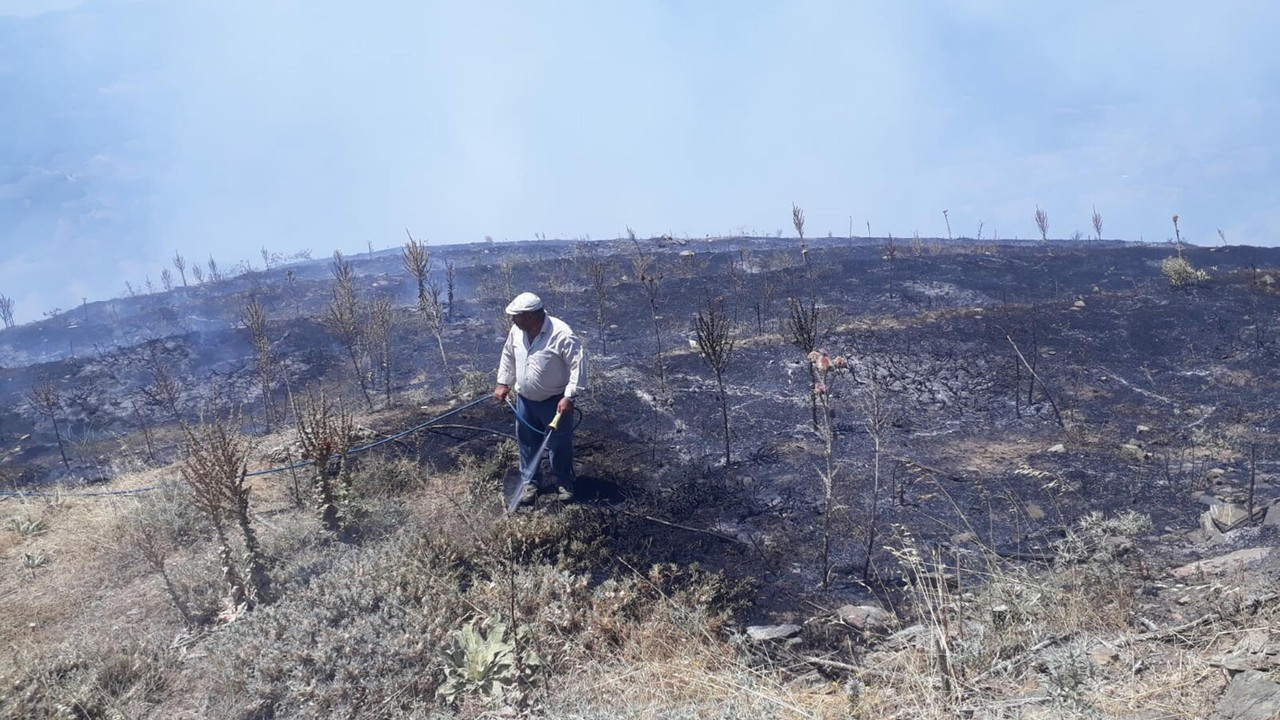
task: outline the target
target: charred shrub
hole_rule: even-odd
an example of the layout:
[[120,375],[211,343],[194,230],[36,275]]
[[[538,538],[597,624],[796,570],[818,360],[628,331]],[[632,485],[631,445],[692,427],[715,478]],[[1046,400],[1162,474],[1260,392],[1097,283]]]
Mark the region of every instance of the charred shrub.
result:
[[696,563],[686,566],[669,563],[654,564],[648,572],[647,579],[654,589],[673,604],[679,607],[698,610],[705,616],[712,631],[719,631],[732,620],[736,613],[750,606],[750,599],[756,588],[754,581],[749,579],[730,579],[723,573],[704,570]]
[[465,455],[459,458],[459,468],[466,482],[467,498],[474,503],[492,502],[493,498],[500,497],[503,491],[502,485],[504,477],[509,469],[515,467],[518,461],[518,452],[513,440],[505,440],[498,445],[494,451],[483,456]]
[[478,569],[475,559],[467,549],[446,538],[429,535],[424,535],[414,540],[407,541],[404,546],[404,554],[390,567],[396,591],[403,600],[418,605],[438,602],[440,593],[456,594],[469,588],[473,582]]
[[519,564],[550,564],[562,570],[582,570],[600,566],[606,557],[606,542],[608,529],[601,515],[585,507],[571,506],[558,513],[523,513],[514,515],[494,527],[486,541],[486,549],[494,558],[507,558]]
[[416,462],[407,458],[383,459],[379,458],[363,464],[353,472],[352,483],[357,497],[378,499],[398,497],[419,486],[425,475],[425,469]]

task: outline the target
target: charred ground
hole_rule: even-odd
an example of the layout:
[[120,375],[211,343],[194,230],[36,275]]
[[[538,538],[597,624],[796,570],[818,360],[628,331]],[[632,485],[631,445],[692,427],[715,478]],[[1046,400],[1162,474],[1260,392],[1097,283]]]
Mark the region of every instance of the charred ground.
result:
[[[1048,563],[1067,530],[1091,512],[1140,511],[1155,524],[1141,542],[1169,567],[1208,554],[1198,518],[1210,503],[1236,502],[1276,511],[1277,365],[1280,361],[1280,250],[1247,247],[1191,248],[1186,257],[1212,277],[1191,287],[1171,288],[1159,269],[1173,247],[1111,243],[1050,245],[812,241],[803,255],[794,241],[745,238],[682,242],[664,238],[628,242],[477,245],[434,249],[436,276],[448,262],[458,270],[443,332],[449,366],[442,368],[434,338],[415,311],[412,283],[396,251],[353,257],[362,299],[385,295],[395,304],[391,399],[363,397],[341,345],[321,320],[333,280],[322,262],[250,273],[168,293],[95,303],[49,320],[0,332],[0,442],[6,487],[38,491],[54,484],[109,483],[123,465],[162,465],[178,457],[177,422],[195,420],[211,398],[248,408],[247,434],[266,434],[289,427],[266,413],[242,308],[254,298],[266,308],[277,375],[271,402],[286,408],[289,393],[322,384],[361,411],[369,439],[399,431],[424,418],[420,404],[444,410],[487,391],[505,327],[500,309],[515,291],[534,290],[585,339],[591,385],[578,418],[579,510],[594,515],[611,554],[653,563],[697,564],[757,583],[749,621],[804,622],[820,609],[875,600],[892,603],[903,585],[901,567],[887,547],[904,534],[963,565],[977,547],[1019,563]],[[451,427],[424,432],[376,451],[435,467],[495,448],[512,419],[497,403],[472,409]],[[731,456],[726,466],[715,381],[699,354],[693,320],[713,304],[734,318],[736,345],[726,374]],[[816,350],[844,366],[818,379],[787,322],[796,305],[817,310]],[[53,384],[69,468],[60,461],[52,425],[28,400],[40,381]],[[1218,540],[1234,547],[1275,544],[1275,525]],[[822,380],[830,425],[814,419],[815,380]],[[832,477],[829,494],[821,481],[827,458],[824,428],[830,428]],[[157,367],[175,379],[177,394],[157,391]],[[534,512],[558,514],[565,509],[545,501]],[[1154,601],[1146,615],[1162,619],[1168,610]]]

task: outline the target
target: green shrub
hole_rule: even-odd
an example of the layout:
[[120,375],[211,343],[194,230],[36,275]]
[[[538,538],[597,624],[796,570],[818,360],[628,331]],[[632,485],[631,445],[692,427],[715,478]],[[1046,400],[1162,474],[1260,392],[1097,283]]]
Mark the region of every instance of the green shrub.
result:
[[7,524],[8,528],[24,538],[28,538],[38,536],[44,534],[48,529],[47,525],[42,519],[23,516],[16,516],[10,518]]
[[1182,288],[1198,284],[1208,280],[1208,273],[1203,270],[1197,269],[1182,256],[1165,258],[1161,263],[1161,271],[1171,287]]
[[147,707],[159,702],[166,685],[165,676],[173,661],[166,649],[99,634],[76,639],[54,652],[25,658],[18,665],[24,669],[14,677],[0,677],[0,716],[16,718],[102,719],[144,716]]
[[[214,634],[201,649],[209,657],[210,695],[198,701],[209,705],[209,717],[363,717],[368,716],[405,717],[434,708],[436,691],[444,676],[441,649],[472,608],[464,603],[448,572],[423,576],[407,594],[401,583],[410,572],[405,566],[407,549],[413,542],[394,539],[371,551],[335,544],[328,559],[315,561],[322,571],[302,587],[295,586],[276,603],[258,609]],[[232,687],[239,689],[230,695],[218,689]],[[417,567],[424,567],[421,555],[416,557]]]

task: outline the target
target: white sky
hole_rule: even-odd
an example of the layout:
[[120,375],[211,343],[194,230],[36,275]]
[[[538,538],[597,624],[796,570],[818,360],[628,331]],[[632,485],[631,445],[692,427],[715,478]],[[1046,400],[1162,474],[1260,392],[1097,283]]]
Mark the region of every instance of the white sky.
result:
[[1092,206],[1103,214],[1105,237],[1165,240],[1175,211],[1192,242],[1215,244],[1221,227],[1230,242],[1274,245],[1280,234],[1280,154],[1276,138],[1280,53],[1274,38],[1280,6],[1271,2],[1025,2],[1021,0],[740,2],[369,2],[210,0],[0,0],[0,292],[16,299],[19,319],[121,293],[159,275],[173,253],[261,264],[259,249],[324,254],[398,245],[406,227],[435,244],[534,237],[617,237],[628,224],[644,236],[790,232],[791,202],[805,208],[810,234],[860,234],[945,236],[944,208],[956,235],[1034,236],[1036,204],[1048,212],[1052,237],[1091,232]]

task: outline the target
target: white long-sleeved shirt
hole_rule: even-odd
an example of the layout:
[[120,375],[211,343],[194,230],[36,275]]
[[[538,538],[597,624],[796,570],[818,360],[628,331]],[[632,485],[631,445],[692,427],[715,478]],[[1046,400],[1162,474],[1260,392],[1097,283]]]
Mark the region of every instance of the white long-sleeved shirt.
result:
[[513,325],[504,344],[497,375],[497,383],[513,387],[517,393],[529,400],[542,401],[560,394],[571,398],[585,389],[586,369],[582,344],[567,324],[559,319],[546,314],[541,331],[530,340],[519,327]]

